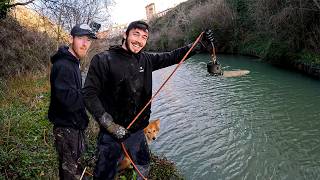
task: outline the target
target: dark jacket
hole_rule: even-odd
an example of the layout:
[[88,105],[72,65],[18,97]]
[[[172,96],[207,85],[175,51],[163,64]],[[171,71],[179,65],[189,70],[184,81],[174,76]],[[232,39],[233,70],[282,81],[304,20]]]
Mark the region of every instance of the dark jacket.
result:
[[[92,59],[83,90],[86,107],[93,116],[98,120],[102,115],[105,112],[109,113],[117,124],[121,125],[126,128],[150,99],[152,95],[152,72],[159,69],[178,63],[183,57],[189,49],[190,46],[183,47],[170,52],[162,53],[150,53],[144,52],[136,54],[130,53],[119,46],[111,47],[110,50],[96,55]],[[151,105],[148,106],[144,112],[129,130],[135,132],[144,128],[148,125],[151,111]],[[104,131],[104,127],[99,129]]]
[[52,65],[50,77],[51,91],[51,98],[48,115],[50,121],[57,127],[69,127],[82,130],[86,128],[88,124],[88,117],[86,113],[82,95],[81,90],[82,84],[82,80],[80,71],[79,66],[79,60],[68,51],[68,47],[64,46],[59,48],[58,52],[53,56],[51,58]]

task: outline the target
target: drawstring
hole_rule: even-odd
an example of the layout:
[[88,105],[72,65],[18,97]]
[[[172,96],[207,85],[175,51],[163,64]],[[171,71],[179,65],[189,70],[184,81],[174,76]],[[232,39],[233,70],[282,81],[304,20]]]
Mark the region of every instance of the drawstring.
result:
[[[84,140],[85,142],[85,134],[83,130],[76,130],[78,131],[77,152],[77,157],[80,153],[83,154],[80,152],[83,152],[83,148],[85,145]],[[87,167],[85,167],[80,178],[80,180],[82,180],[82,178],[83,178],[86,171]],[[78,165],[81,165],[81,162],[79,161],[81,157],[82,156],[78,157]]]
[[77,147],[78,145],[77,150],[77,154],[78,156],[85,145],[84,141],[85,137],[84,139],[85,134],[83,130],[78,130],[78,142]]

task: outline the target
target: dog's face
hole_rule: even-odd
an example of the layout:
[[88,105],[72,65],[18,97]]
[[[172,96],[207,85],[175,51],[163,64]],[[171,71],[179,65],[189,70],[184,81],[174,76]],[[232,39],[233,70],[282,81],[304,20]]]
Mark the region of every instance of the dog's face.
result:
[[160,130],[160,121],[158,118],[157,120],[151,121],[148,126],[144,129],[144,133],[146,137],[148,143],[149,143],[156,139],[158,134]]

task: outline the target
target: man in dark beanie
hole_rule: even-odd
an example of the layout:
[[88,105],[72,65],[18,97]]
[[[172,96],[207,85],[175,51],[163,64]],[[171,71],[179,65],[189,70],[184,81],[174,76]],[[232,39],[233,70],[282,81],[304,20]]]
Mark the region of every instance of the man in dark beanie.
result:
[[88,123],[88,117],[86,113],[85,107],[81,92],[82,84],[82,80],[80,72],[80,59],[85,57],[91,44],[92,39],[96,39],[96,35],[87,24],[79,24],[72,28],[70,37],[69,38],[70,46],[61,46],[58,51],[51,59],[52,65],[50,77],[51,91],[51,96],[48,117],[53,124],[53,132],[55,140],[55,144],[59,160],[59,176],[61,180],[75,180],[80,178],[83,168],[79,165],[79,160],[82,154],[85,150],[85,138],[84,131],[87,127]]
[[142,113],[130,129],[125,128],[131,123],[134,118],[150,99],[152,95],[152,72],[156,70],[176,64],[180,61],[190,48],[191,45],[176,49],[170,52],[158,53],[154,53],[142,52],[145,46],[149,37],[149,28],[148,24],[142,21],[135,21],[130,23],[126,31],[123,35],[123,40],[121,45],[111,47],[108,51],[95,55],[91,62],[83,90],[86,107],[100,125],[100,130],[98,138],[97,157],[97,161],[94,173],[94,179],[109,180],[114,179],[117,169],[117,164],[119,159],[122,155],[122,151],[120,142],[124,142],[125,146],[139,170],[144,176],[148,175],[149,169],[150,157],[149,150],[143,130],[148,125],[151,111],[151,105]]

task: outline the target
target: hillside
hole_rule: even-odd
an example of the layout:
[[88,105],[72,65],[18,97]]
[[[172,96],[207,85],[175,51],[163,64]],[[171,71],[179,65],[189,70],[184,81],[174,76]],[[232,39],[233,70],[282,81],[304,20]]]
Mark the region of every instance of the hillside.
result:
[[68,33],[67,33],[59,26],[52,22],[51,20],[35,11],[24,6],[16,6],[10,13],[10,15],[16,19],[19,23],[21,25],[26,28],[40,32],[46,34],[51,38],[56,40],[59,38],[60,43],[61,42],[66,42],[68,39]]
[[12,11],[9,14],[5,19],[0,19],[0,49],[1,53],[0,62],[0,77],[8,77],[23,73],[41,71],[48,69],[50,56],[57,48],[58,44],[65,42],[67,39],[67,34],[61,30],[59,37],[59,43],[57,41],[57,31],[58,27],[47,18],[40,15],[34,11],[22,6],[18,6]]
[[5,19],[0,21],[0,49],[1,53],[0,62],[0,77],[5,77],[23,73],[33,71],[44,70],[48,65],[50,55],[55,49],[55,41],[45,34],[33,30],[29,30],[21,25],[13,18],[9,16]]

